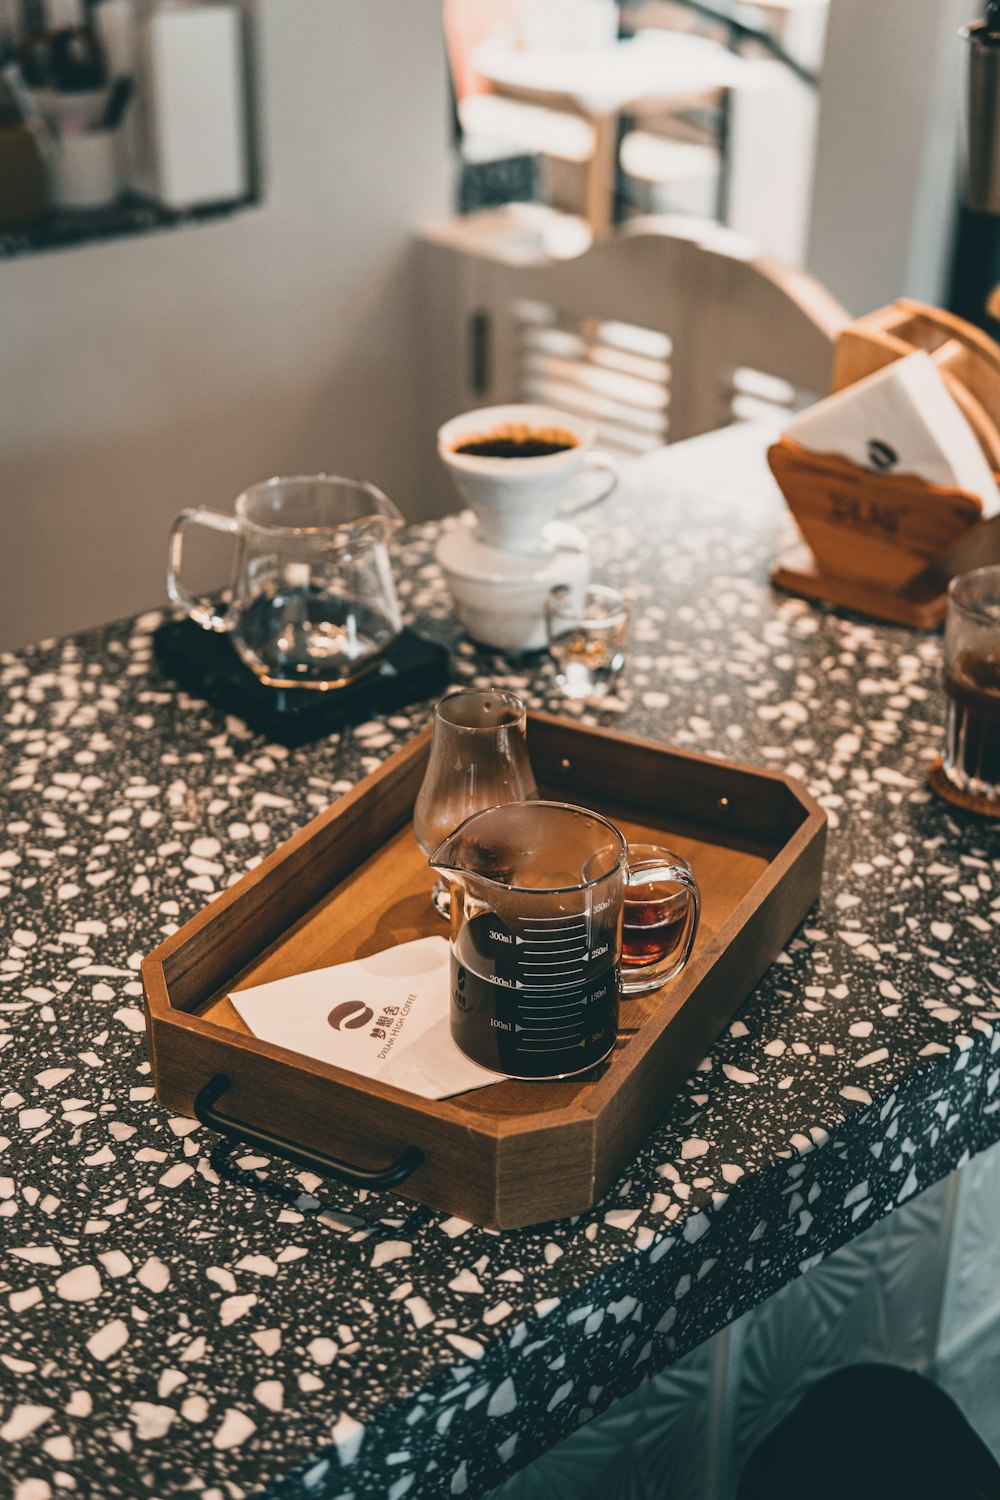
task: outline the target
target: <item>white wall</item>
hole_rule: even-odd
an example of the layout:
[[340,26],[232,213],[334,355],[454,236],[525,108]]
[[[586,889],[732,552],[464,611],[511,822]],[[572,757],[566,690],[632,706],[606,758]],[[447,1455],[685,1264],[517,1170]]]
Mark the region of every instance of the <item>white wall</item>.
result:
[[419,430],[414,392],[420,380],[410,276],[410,237],[420,223],[449,211],[452,180],[439,0],[259,0],[256,44],[263,201],[253,209],[206,224],[0,262],[0,496],[4,518],[0,558],[0,649],[84,627],[159,603],[163,598],[167,527],[177,509],[197,502],[225,508],[247,483],[277,472],[328,470],[376,481],[412,519],[433,509],[419,482],[427,436]]
[[746,60],[740,85],[730,93],[728,151],[728,207],[726,222],[731,228],[748,235],[761,250],[792,266],[805,264],[812,199],[819,103],[816,91],[776,60]]
[[807,267],[858,316],[905,295],[938,304],[944,296],[958,193],[960,158],[960,117],[965,61],[959,27],[983,8],[972,0],[832,0],[824,59],[811,231]]

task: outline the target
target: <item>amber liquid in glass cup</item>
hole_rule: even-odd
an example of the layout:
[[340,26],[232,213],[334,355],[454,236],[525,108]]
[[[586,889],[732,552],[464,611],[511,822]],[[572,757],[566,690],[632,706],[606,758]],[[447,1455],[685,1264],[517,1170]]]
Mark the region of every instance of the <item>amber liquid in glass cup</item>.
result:
[[628,873],[624,893],[622,947],[623,995],[645,993],[666,983],[681,972],[692,950],[700,915],[700,892],[689,863],[672,851],[654,845],[628,844]]
[[642,895],[632,899],[627,895],[624,903],[622,963],[626,966],[641,966],[666,959],[679,949],[687,926],[689,909],[689,896],[674,889],[659,889],[654,886],[643,890]]

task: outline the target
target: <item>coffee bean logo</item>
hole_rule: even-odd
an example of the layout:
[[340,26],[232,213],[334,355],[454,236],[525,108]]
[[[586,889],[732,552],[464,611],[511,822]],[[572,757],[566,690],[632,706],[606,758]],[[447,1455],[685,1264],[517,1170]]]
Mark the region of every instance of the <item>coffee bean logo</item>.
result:
[[898,461],[898,453],[887,443],[878,439],[871,439],[868,443],[868,456],[871,467],[880,472],[886,472],[895,466]]
[[471,997],[465,993],[466,979],[466,971],[462,966],[457,969],[456,988],[453,994],[454,1001],[459,1009],[465,1013],[469,1013],[473,1007],[473,1003]]
[[368,1025],[374,1017],[374,1012],[369,1006],[357,1000],[340,1003],[328,1014],[328,1023],[334,1030],[355,1029]]

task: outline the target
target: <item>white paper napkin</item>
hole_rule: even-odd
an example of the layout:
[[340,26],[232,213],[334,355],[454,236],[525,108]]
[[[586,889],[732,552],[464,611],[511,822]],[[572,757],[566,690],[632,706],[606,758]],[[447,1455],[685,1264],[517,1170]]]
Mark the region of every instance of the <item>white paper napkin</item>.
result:
[[821,401],[794,418],[784,435],[812,452],[836,453],[873,472],[916,475],[928,483],[956,488],[981,498],[984,519],[1000,513],[1000,494],[986,458],[970,426],[944,382],[942,375],[926,352],[918,350]]
[[499,1081],[504,1077],[469,1061],[452,1040],[449,1019],[449,945],[443,937],[427,937],[386,949],[376,955],[232,992],[230,1000],[254,1035],[272,1043],[427,1098],[440,1099]]

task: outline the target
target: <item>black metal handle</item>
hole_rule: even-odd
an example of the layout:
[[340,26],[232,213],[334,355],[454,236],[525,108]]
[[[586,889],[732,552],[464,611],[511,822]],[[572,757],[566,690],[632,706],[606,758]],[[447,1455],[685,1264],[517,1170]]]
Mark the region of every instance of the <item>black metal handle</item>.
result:
[[232,1086],[229,1077],[217,1073],[201,1088],[194,1101],[194,1111],[200,1122],[232,1140],[260,1148],[269,1154],[283,1158],[323,1176],[334,1178],[351,1186],[369,1189],[385,1189],[398,1185],[411,1175],[423,1160],[423,1152],[415,1147],[407,1147],[396,1161],[381,1169],[366,1169],[299,1146],[266,1130],[250,1126],[218,1112],[216,1105]]

